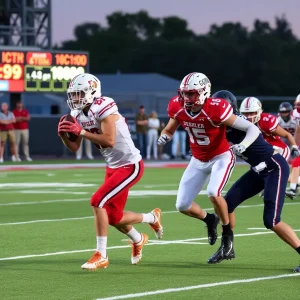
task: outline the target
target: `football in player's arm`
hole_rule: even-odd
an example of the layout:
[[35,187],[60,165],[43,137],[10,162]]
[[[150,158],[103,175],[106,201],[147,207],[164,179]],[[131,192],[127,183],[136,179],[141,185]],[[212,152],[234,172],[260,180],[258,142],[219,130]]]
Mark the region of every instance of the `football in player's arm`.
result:
[[[96,250],[92,257],[80,267],[86,270],[94,270],[108,267],[109,263],[107,253],[107,247],[108,225],[113,226],[131,240],[132,247],[131,264],[138,264],[142,258],[142,250],[148,239],[147,234],[138,232],[132,225],[139,223],[147,223],[155,232],[157,238],[162,238],[163,230],[161,223],[161,210],[157,208],[146,214],[124,211],[130,188],[140,180],[144,171],[144,164],[139,150],[135,147],[125,120],[119,112],[115,102],[112,98],[101,96],[101,82],[91,74],[80,74],[73,78],[67,91],[69,105],[73,119],[69,122],[67,116],[63,116],[58,125],[58,133],[65,145],[73,152],[77,151],[83,137],[94,143],[101,153],[107,165],[104,183],[92,194],[90,202],[94,212],[96,235]],[[71,141],[75,135],[76,141]]]
[[83,129],[76,119],[73,116],[74,122],[63,121],[60,125],[59,132],[71,132],[77,135],[78,139],[74,142],[72,142],[64,135],[60,135],[63,141],[66,146],[70,151],[75,152],[79,149],[81,142],[82,136],[89,140],[95,144],[99,145],[101,148],[114,147],[116,140],[116,131],[115,122],[119,120],[119,116],[114,114],[106,117],[101,121],[101,132],[103,133],[98,134],[92,133]]

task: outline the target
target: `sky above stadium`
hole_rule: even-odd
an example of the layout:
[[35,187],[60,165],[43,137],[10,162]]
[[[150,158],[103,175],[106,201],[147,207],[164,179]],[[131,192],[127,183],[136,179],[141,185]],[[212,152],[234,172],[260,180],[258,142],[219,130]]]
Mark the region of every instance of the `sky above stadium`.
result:
[[294,0],[210,0],[206,1],[200,0],[186,0],[182,1],[168,0],[68,0],[52,0],[52,42],[58,44],[65,40],[74,39],[73,30],[76,25],[86,22],[97,22],[106,27],[106,16],[116,11],[120,11],[134,13],[143,10],[148,11],[149,15],[153,17],[178,16],[188,21],[190,30],[191,29],[198,34],[203,34],[208,32],[210,27],[213,23],[220,25],[225,22],[240,22],[245,26],[252,30],[253,21],[257,19],[269,21],[272,26],[274,25],[275,16],[281,16],[284,14],[291,25],[293,32],[300,39],[300,19],[299,15],[300,7],[300,0]]

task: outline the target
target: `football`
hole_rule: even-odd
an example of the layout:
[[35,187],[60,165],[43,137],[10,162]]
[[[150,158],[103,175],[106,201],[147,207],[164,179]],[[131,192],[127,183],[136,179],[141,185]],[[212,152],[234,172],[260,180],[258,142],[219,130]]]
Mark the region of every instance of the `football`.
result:
[[[75,142],[77,139],[78,137],[79,136],[69,132],[65,132],[65,133],[67,137],[71,142]],[[74,121],[71,115],[69,113],[64,119],[64,120],[74,123]]]

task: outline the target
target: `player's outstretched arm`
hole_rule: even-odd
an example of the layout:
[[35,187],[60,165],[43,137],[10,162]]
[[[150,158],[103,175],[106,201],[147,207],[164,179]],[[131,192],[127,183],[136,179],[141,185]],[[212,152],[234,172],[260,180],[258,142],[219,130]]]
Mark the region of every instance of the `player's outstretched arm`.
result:
[[296,142],[294,138],[291,134],[292,133],[290,133],[284,129],[279,125],[278,125],[274,131],[272,131],[273,134],[284,138],[288,141],[292,148],[293,146],[297,148],[297,146]]
[[158,140],[158,144],[160,145],[164,145],[165,144],[171,140],[173,135],[180,124],[176,119],[170,118],[168,123],[164,129],[162,131],[160,136]]
[[240,144],[241,146],[242,144],[245,148],[247,148],[256,140],[260,133],[260,131],[257,126],[256,126],[252,123],[242,117],[237,116],[233,114],[232,114],[223,124],[227,125],[236,129],[246,132],[246,136]]
[[103,148],[112,147],[110,148],[114,147],[116,140],[116,126],[115,122],[119,120],[120,116],[116,114],[111,114],[104,118],[101,122],[101,132],[103,133],[93,133],[83,130],[81,131],[80,135],[83,136],[92,142],[96,144],[97,144]]

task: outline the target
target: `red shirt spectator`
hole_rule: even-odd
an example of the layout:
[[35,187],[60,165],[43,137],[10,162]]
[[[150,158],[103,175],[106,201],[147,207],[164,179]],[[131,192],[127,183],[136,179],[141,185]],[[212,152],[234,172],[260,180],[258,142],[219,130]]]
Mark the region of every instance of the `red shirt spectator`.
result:
[[21,130],[28,129],[28,121],[30,120],[30,116],[28,110],[24,109],[22,103],[20,102],[17,103],[17,108],[12,111],[16,119],[16,123],[14,123],[14,129],[17,130]]

